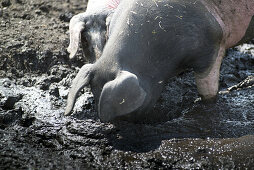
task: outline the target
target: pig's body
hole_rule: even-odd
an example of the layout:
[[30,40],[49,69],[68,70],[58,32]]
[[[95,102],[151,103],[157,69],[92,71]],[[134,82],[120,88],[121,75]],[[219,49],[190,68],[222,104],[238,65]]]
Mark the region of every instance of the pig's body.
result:
[[214,98],[218,91],[218,84],[220,65],[226,48],[232,47],[242,40],[253,36],[253,30],[247,26],[252,26],[251,22],[254,12],[254,1],[240,0],[131,0],[121,2],[113,16],[110,26],[110,37],[103,51],[102,56],[95,64],[87,65],[83,66],[74,80],[73,84],[68,97],[67,106],[65,114],[70,114],[75,102],[76,96],[80,89],[90,84],[95,99],[98,106],[99,117],[104,121],[110,120],[117,116],[124,115],[133,112],[143,112],[149,110],[159,97],[166,80],[187,68],[193,68],[195,72],[197,86],[200,94],[204,100],[209,100]]
[[[254,1],[250,0],[205,0],[201,1],[206,7],[211,14],[215,17],[217,21],[220,25],[223,31],[223,39],[222,44],[226,47],[224,48],[229,48],[234,46],[244,37],[247,29],[252,19],[254,11]],[[253,31],[252,33],[252,39],[253,37]]]
[[214,63],[208,68],[206,72],[200,74],[200,73],[196,74],[196,81],[199,93],[205,98],[210,99],[208,98],[212,98],[217,95],[218,90],[218,86],[220,66],[226,49],[247,41],[254,37],[254,17],[253,19],[254,11],[254,1],[250,0],[204,0],[200,2],[202,2],[210,13],[211,13],[219,24],[221,29],[222,29],[223,33],[222,39],[219,46],[220,46],[217,56],[215,55]]

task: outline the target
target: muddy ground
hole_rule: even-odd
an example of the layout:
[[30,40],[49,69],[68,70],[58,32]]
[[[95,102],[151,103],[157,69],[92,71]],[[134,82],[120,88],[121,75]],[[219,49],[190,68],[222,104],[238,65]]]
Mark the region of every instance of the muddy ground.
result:
[[222,66],[220,82],[220,92],[217,102],[213,104],[202,104],[198,97],[193,77],[193,72],[189,70],[174,78],[170,79],[160,99],[150,113],[136,119],[136,121],[120,119],[110,123],[101,123],[97,116],[92,95],[89,88],[83,90],[82,94],[78,100],[72,116],[68,117],[63,116],[67,96],[71,81],[84,62],[80,51],[77,60],[70,62],[66,50],[68,43],[68,22],[73,15],[85,10],[86,4],[83,0],[35,0],[2,0],[0,6],[0,129],[0,169],[85,169],[116,168],[127,169],[133,167],[140,169],[158,168],[163,169],[175,168],[188,169],[229,169],[242,167],[253,168],[254,162],[254,46],[252,42],[228,50]]

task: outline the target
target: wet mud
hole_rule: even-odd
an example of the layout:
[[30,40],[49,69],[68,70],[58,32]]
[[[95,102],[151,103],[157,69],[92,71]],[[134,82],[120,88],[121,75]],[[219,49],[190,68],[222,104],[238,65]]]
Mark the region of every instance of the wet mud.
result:
[[201,102],[197,92],[193,76],[193,72],[189,70],[169,80],[159,100],[154,107],[151,113],[140,116],[133,115],[121,118],[111,123],[101,123],[95,110],[93,97],[89,88],[85,88],[78,99],[72,115],[68,117],[63,116],[69,87],[78,70],[85,62],[80,51],[77,59],[69,62],[66,50],[68,43],[68,22],[72,16],[84,10],[86,6],[83,0],[67,1],[47,1],[2,0],[0,11],[0,124],[0,169],[92,169],[111,168],[128,169],[132,168],[143,169],[168,169],[172,168],[187,169],[214,169],[253,168],[254,164],[254,50],[253,41],[228,50],[221,69],[220,90],[216,103],[205,104]]

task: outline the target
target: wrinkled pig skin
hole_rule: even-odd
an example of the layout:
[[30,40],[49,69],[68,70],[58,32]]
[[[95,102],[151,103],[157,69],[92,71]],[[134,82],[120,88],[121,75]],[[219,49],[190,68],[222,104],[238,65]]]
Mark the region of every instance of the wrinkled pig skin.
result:
[[183,70],[190,68],[194,69],[198,91],[204,101],[215,100],[218,90],[220,65],[226,49],[235,45],[243,39],[253,35],[245,35],[246,32],[252,34],[249,27],[254,11],[254,2],[250,1],[237,1],[237,6],[229,0],[211,1],[194,1],[181,0],[173,1],[169,0],[157,1],[132,0],[132,1],[121,2],[113,16],[109,29],[110,36],[101,57],[96,63],[83,66],[74,80],[69,94],[66,108],[65,115],[69,115],[73,107],[78,93],[84,86],[91,85],[95,100],[98,105],[99,118],[103,121],[108,121],[118,116],[125,115],[133,112],[140,113],[148,111],[154,104],[160,95],[166,80]]

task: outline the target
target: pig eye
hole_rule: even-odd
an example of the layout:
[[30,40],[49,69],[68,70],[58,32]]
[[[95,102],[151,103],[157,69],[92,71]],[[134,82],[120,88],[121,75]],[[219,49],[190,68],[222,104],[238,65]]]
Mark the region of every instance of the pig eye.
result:
[[89,19],[86,23],[86,27],[91,27],[92,23],[91,19],[90,21]]

